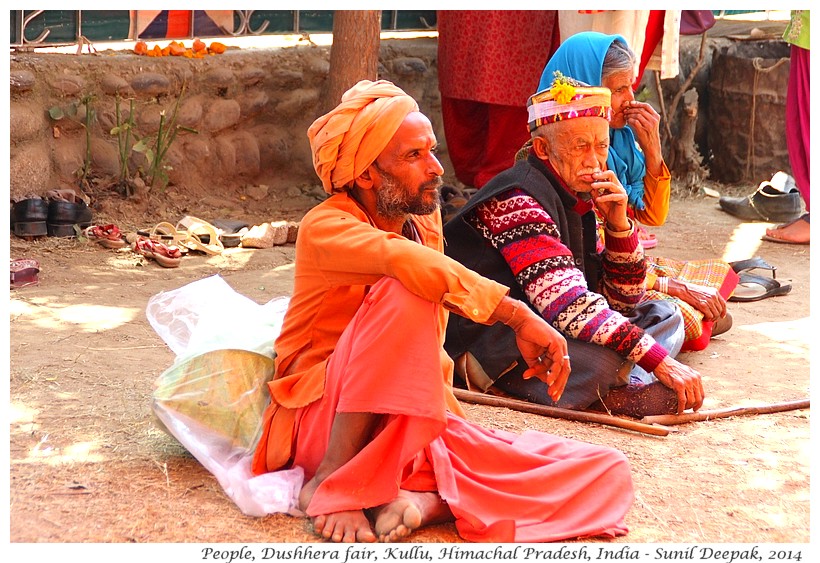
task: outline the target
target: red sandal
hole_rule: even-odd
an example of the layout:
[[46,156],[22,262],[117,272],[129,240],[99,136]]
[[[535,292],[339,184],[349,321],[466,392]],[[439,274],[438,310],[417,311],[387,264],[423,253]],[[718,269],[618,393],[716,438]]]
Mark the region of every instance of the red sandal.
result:
[[175,268],[179,266],[181,260],[182,254],[179,248],[175,246],[171,246],[143,237],[141,237],[133,243],[132,249],[137,253],[148,258],[152,258],[161,266],[167,268]]
[[117,226],[113,224],[99,226],[91,226],[84,230],[84,234],[88,239],[96,241],[105,248],[114,249],[123,248],[126,244],[121,232]]

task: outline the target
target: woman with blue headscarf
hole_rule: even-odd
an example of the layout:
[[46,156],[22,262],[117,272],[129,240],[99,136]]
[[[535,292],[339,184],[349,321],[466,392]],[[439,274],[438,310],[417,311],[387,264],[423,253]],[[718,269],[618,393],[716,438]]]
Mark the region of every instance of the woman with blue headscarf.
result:
[[[661,226],[668,216],[671,187],[671,176],[662,156],[659,128],[660,116],[650,104],[635,100],[632,88],[636,78],[637,60],[623,36],[589,31],[578,33],[567,38],[549,60],[541,76],[538,91],[550,89],[557,73],[569,76],[593,86],[603,86],[610,89],[612,110],[610,125],[610,144],[607,167],[615,172],[628,194],[632,218],[649,226]],[[683,315],[686,334],[683,350],[701,350],[707,346],[711,336],[724,332],[731,327],[732,318],[726,307],[726,301],[739,281],[731,265],[721,260],[700,260],[684,262],[658,257],[648,259],[647,290],[641,302],[656,299],[670,300],[678,305]],[[657,240],[645,236],[640,239],[644,249],[655,247]]]

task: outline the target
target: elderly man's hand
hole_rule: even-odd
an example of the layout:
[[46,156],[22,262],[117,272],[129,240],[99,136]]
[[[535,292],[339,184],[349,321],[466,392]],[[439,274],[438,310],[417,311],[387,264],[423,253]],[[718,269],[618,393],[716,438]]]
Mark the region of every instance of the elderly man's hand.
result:
[[628,195],[612,169],[593,173],[592,189],[590,194],[595,204],[605,219],[609,229],[615,231],[626,231],[631,227],[627,217]]
[[727,305],[725,299],[718,293],[716,289],[673,279],[669,279],[669,295],[676,297],[687,303],[702,313],[706,321],[715,321],[726,316],[727,310]]
[[697,371],[668,356],[654,369],[654,374],[661,383],[675,391],[678,398],[678,414],[683,413],[686,409],[690,408],[696,411],[701,407],[705,396],[700,375]]

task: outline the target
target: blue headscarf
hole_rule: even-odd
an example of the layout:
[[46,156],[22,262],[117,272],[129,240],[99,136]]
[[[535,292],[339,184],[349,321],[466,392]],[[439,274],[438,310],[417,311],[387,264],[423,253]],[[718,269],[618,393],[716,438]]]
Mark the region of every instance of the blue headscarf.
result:
[[[580,32],[566,39],[549,60],[542,74],[538,88],[538,92],[551,87],[555,71],[559,71],[564,75],[584,82],[591,86],[602,86],[602,68],[605,57],[612,43],[618,38],[627,46],[627,40],[621,35],[607,35],[597,32]],[[636,142],[634,135],[629,126],[619,129],[610,128],[610,147],[607,163],[608,168],[614,171],[627,192],[630,206],[640,209],[644,209],[643,197],[644,193],[644,177],[646,173],[645,159]]]

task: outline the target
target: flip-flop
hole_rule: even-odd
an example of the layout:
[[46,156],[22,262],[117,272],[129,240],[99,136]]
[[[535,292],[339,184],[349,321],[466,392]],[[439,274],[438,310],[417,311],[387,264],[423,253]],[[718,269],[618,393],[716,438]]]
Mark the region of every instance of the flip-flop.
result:
[[[802,245],[809,245],[811,241],[794,241],[771,236],[765,233],[761,238],[761,240],[771,242],[783,244]],[[775,228],[778,229],[785,228],[799,221],[804,221],[809,222],[809,214],[805,213],[793,221],[779,225]]]
[[764,277],[746,272],[742,272],[739,276],[739,282],[733,293],[728,300],[734,302],[750,302],[781,295],[785,295],[791,291],[791,284],[782,285],[776,279]]
[[177,223],[176,228],[179,233],[187,234],[190,238],[183,240],[182,244],[193,250],[200,251],[210,255],[217,255],[222,253],[224,246],[215,227],[206,221],[192,216],[185,216]]
[[768,263],[760,257],[755,257],[747,259],[731,262],[728,263],[732,268],[738,274],[756,269],[764,269],[772,272],[772,278],[776,278],[776,273],[777,267]]
[[638,226],[637,231],[639,236],[639,240],[643,248],[646,250],[654,248],[658,245],[658,241],[656,235],[650,233],[640,226]]

